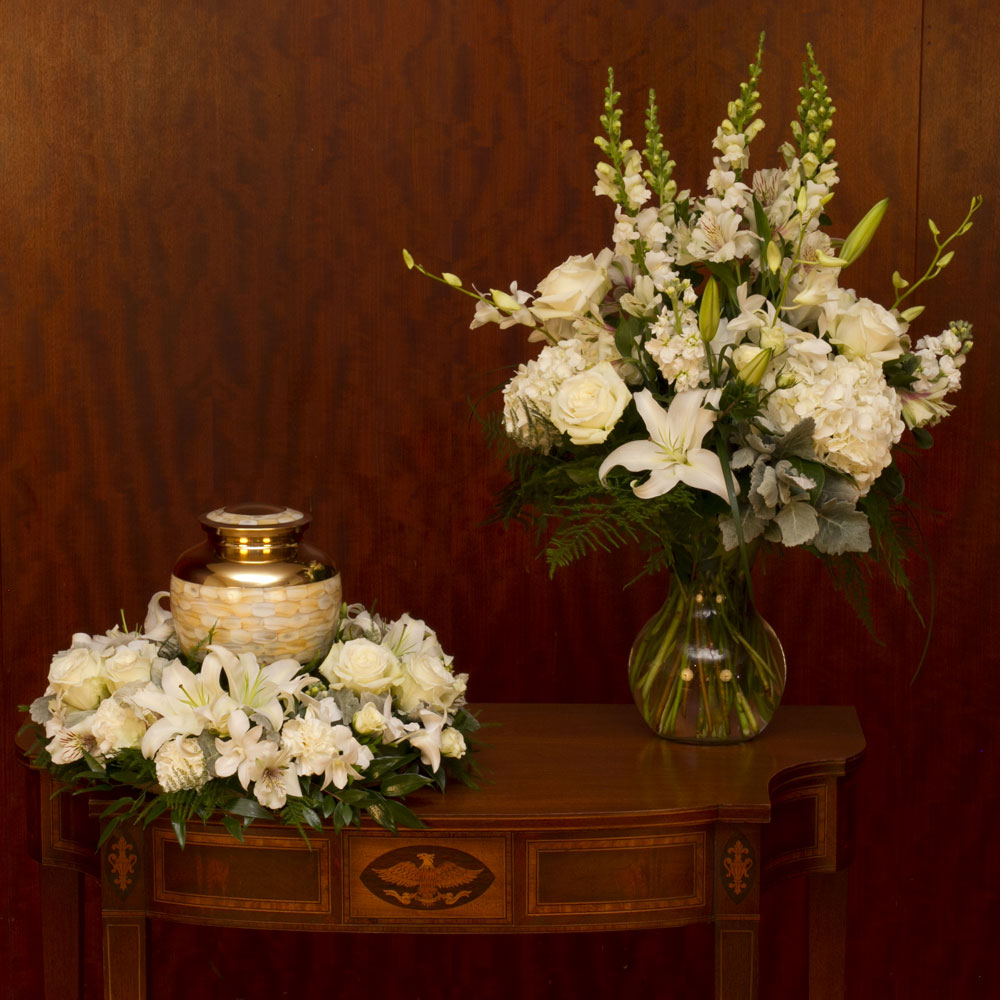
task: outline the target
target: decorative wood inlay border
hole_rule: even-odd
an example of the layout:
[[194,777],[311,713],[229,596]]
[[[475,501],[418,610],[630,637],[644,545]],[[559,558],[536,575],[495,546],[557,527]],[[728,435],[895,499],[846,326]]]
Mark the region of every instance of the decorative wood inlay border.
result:
[[[696,908],[705,906],[707,893],[705,871],[706,833],[700,830],[686,833],[649,837],[629,837],[609,839],[537,840],[526,842],[527,885],[526,911],[529,915],[600,914]],[[545,888],[543,880],[546,861],[557,860],[588,867],[609,863],[615,857],[619,862],[632,860],[636,867],[655,868],[655,874],[646,882],[645,891],[627,893],[616,899],[596,898],[556,901],[543,899]],[[668,861],[673,861],[687,879],[687,884],[680,884],[676,893],[666,891],[664,870]]]
[[[185,852],[188,870],[197,872],[197,881],[190,891],[168,884],[167,850],[179,848],[171,830],[154,828],[152,832],[153,864],[153,901],[181,907],[239,910],[250,912],[279,912],[283,915],[310,914],[327,914],[331,913],[330,860],[330,842],[322,838],[315,838],[308,843],[299,835],[267,837],[245,835],[242,846],[234,841],[230,834],[187,830]],[[214,882],[215,875],[231,873],[224,856],[236,852],[246,862],[249,851],[256,851],[260,859],[258,867],[263,875],[279,870],[287,870],[287,854],[299,854],[308,867],[310,861],[314,867],[311,879],[284,880],[280,891],[265,895],[251,891],[255,886],[248,885],[246,892],[234,891]],[[286,856],[281,858],[275,857],[273,867],[267,864],[268,854]],[[211,856],[219,851],[218,863]]]

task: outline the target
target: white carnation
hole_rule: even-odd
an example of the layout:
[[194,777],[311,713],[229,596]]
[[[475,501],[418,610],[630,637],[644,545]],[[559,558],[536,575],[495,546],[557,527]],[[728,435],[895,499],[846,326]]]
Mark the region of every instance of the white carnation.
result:
[[210,778],[202,749],[194,737],[177,736],[165,742],[156,753],[155,761],[157,781],[165,793],[201,788]]
[[147,728],[145,723],[130,706],[121,703],[114,698],[106,698],[100,705],[90,720],[90,728],[99,753],[104,756],[111,756],[122,749],[139,747]]

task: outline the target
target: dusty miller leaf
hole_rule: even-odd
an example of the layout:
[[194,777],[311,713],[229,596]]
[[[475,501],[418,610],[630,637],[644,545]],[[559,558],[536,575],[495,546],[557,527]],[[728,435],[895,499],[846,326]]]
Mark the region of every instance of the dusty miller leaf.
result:
[[819,525],[817,512],[809,503],[803,500],[790,503],[779,511],[775,518],[775,523],[781,528],[781,540],[784,545],[791,547],[809,543],[817,533]]
[[868,520],[864,513],[855,508],[854,504],[840,500],[832,500],[822,505],[819,511],[819,528],[813,543],[820,552],[832,555],[839,555],[849,552],[866,552],[871,548],[871,541]]

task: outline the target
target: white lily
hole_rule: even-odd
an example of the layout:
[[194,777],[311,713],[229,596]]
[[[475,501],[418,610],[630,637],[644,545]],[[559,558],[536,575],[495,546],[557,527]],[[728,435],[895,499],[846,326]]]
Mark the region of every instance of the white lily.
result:
[[637,485],[638,480],[632,482],[633,493],[643,500],[663,495],[682,482],[693,488],[712,492],[724,499],[729,499],[720,459],[714,452],[701,447],[701,442],[716,421],[717,413],[701,406],[711,390],[692,389],[677,393],[667,410],[657,404],[649,390],[644,389],[634,395],[635,405],[650,434],[650,440],[628,442],[615,449],[604,461],[598,471],[601,482],[612,468],[621,466],[633,472],[650,471],[650,476],[644,483]]
[[200,672],[196,675],[179,660],[173,660],[164,668],[161,680],[162,690],[151,683],[131,696],[131,702],[162,717],[151,725],[143,738],[141,749],[144,756],[152,759],[162,744],[175,736],[199,736],[206,726],[224,734],[228,732],[228,722],[231,712],[240,706],[220,687],[220,664],[207,656]]
[[280,699],[289,702],[308,684],[317,679],[308,675],[298,675],[303,665],[292,658],[278,660],[262,667],[253,652],[244,652],[238,656],[224,646],[210,644],[208,653],[202,666],[202,674],[210,663],[216,673],[220,668],[225,671],[229,684],[229,693],[238,706],[265,717],[275,731],[280,730],[284,716],[284,708]]

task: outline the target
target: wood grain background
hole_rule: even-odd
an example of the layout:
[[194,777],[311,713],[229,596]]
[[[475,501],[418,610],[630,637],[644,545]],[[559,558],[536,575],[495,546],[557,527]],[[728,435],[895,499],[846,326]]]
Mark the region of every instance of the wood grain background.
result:
[[[793,113],[805,42],[813,41],[838,108],[835,127],[842,181],[830,210],[839,236],[883,194],[893,203],[875,244],[847,277],[860,292],[885,300],[893,268],[913,276],[929,256],[925,214],[950,232],[977,191],[988,199],[918,327],[928,334],[959,315],[975,323],[978,336],[956,412],[907,470],[934,576],[919,557],[911,566],[922,608],[936,607],[927,661],[912,684],[926,634],[903,600],[876,581],[878,643],[871,639],[811,559],[797,552],[770,563],[758,589],[789,656],[788,702],[856,704],[869,741],[858,806],[859,851],[850,886],[849,995],[853,998],[990,997],[999,991],[994,953],[998,910],[998,540],[994,301],[1000,277],[996,243],[1000,13],[987,0],[820,4],[558,0],[5,0],[0,7],[0,560],[5,823],[0,968],[8,997],[39,995],[37,869],[25,858],[22,786],[11,748],[20,704],[41,693],[50,655],[72,636],[141,617],[147,596],[166,585],[175,555],[200,539],[196,515],[218,504],[258,498],[311,511],[311,539],[337,556],[349,598],[427,617],[471,679],[474,700],[626,702],[625,660],[632,637],[663,597],[661,580],[622,591],[636,563],[631,557],[595,557],[549,582],[532,537],[483,524],[503,472],[486,448],[471,406],[529,353],[517,331],[470,330],[468,301],[403,269],[403,245],[431,269],[449,268],[481,287],[529,287],[569,254],[597,251],[610,240],[611,204],[591,195],[598,113],[609,63],[623,92],[627,131],[641,138],[646,89],[655,86],[679,183],[702,191],[715,128],[745,72],[760,29],[768,31],[762,97],[767,128],[754,144],[755,165],[772,165]],[[163,974],[156,996],[255,998],[329,987],[362,995],[398,982],[412,998],[600,995],[659,983],[661,957],[694,997],[710,982],[707,932],[509,939],[325,938],[156,925],[153,958]],[[762,997],[803,995],[801,887],[790,883],[766,894]],[[99,937],[90,932],[87,995],[100,996]]]

